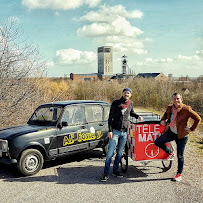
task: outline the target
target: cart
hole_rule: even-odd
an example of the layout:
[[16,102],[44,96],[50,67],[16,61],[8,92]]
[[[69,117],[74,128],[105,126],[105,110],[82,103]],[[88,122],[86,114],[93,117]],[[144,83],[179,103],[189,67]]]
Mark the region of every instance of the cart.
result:
[[[138,112],[138,115],[142,116],[144,119],[144,121],[140,122],[136,119],[132,118],[130,120],[130,124],[128,129],[128,133],[127,140],[121,159],[121,166],[122,172],[126,172],[128,168],[128,157],[129,157],[134,161],[139,161],[146,165],[150,162],[153,161],[161,161],[163,166],[163,171],[166,171],[170,169],[172,165],[172,160],[174,159],[169,159],[169,155],[155,145],[154,142],[157,138],[163,134],[165,130],[165,126],[161,126],[159,123],[160,123],[160,115],[150,112]],[[168,147],[169,147],[173,150],[171,143],[167,143]]]

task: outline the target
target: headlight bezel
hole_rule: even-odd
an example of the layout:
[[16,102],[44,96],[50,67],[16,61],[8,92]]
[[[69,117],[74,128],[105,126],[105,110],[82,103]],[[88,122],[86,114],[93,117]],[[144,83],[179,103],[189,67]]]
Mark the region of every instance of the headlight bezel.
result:
[[6,140],[0,140],[1,144],[1,149],[0,150],[3,152],[8,152],[8,141]]

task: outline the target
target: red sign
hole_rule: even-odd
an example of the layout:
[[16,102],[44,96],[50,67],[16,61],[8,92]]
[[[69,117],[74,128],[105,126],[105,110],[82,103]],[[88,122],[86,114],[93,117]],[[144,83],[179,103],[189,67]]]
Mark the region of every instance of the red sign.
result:
[[135,161],[147,160],[160,159],[167,159],[169,155],[155,145],[154,142],[158,137],[162,135],[165,129],[165,126],[161,126],[160,124],[131,124],[129,129],[128,140],[129,147],[129,151],[131,158]]

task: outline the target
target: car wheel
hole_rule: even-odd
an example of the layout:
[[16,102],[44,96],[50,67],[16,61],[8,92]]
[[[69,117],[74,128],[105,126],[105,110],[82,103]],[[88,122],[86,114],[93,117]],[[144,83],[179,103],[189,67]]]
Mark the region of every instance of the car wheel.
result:
[[17,167],[20,173],[27,176],[33,175],[39,172],[41,169],[43,165],[44,160],[42,155],[41,152],[35,149],[28,149],[24,151],[23,151],[17,163]]

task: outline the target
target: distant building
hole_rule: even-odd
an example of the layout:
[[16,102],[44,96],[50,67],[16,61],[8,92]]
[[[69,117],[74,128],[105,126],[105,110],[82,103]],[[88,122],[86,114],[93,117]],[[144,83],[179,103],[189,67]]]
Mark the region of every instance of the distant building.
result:
[[77,81],[92,81],[100,79],[101,80],[108,80],[112,78],[113,74],[113,47],[111,46],[104,46],[102,47],[98,47],[98,73],[82,74],[77,74],[71,73],[70,75],[70,79]]
[[82,74],[75,74],[71,73],[70,75],[70,79],[76,81],[88,81],[103,80],[108,80],[112,78],[112,75],[105,75],[96,73]]
[[166,76],[162,73],[140,73],[136,76],[138,77],[149,78],[154,78],[156,80],[161,80],[159,81],[164,80],[168,80],[168,77]]
[[108,75],[113,75],[113,47],[111,46],[102,46],[104,47],[99,47],[98,50],[98,72],[99,74]]
[[173,74],[168,74],[168,78],[171,79],[173,78]]
[[70,79],[78,81],[92,81],[100,79],[98,78],[98,74],[97,73],[83,74],[75,74],[71,73],[70,75]]

